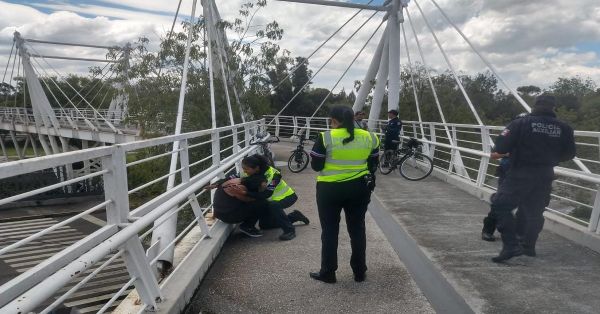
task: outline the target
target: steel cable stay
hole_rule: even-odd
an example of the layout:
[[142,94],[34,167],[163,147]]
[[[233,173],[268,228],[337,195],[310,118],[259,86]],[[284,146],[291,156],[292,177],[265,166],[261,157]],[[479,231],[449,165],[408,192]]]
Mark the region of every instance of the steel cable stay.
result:
[[406,10],[407,15],[412,32],[415,39],[416,43],[420,56],[422,62],[425,69],[424,69],[427,75],[428,81],[431,88],[434,99],[435,100],[440,117],[444,126],[445,131],[451,144],[454,145],[450,132],[447,126],[447,122],[440,103],[439,98],[432,79],[431,74],[429,70],[428,65],[423,52],[422,47],[419,40],[413,23],[412,18],[408,10]]
[[[12,83],[14,76],[14,71],[17,57],[18,51],[18,47],[16,52],[15,50],[15,55],[13,59],[13,61],[12,68],[10,76],[8,83],[9,86],[11,82]],[[7,93],[5,96],[5,102],[8,103],[9,94],[7,91]],[[10,60],[9,58],[9,62],[10,64]],[[3,81],[4,83],[4,78]]]
[[[311,58],[334,37],[359,14],[365,9],[360,9],[353,15],[341,26],[312,52],[304,61],[292,68],[286,77],[279,82],[276,86],[271,89],[271,92],[275,91],[284,81],[291,77],[291,75],[297,71],[299,67],[306,63]],[[370,0],[367,5],[371,4],[374,0]]]
[[404,41],[406,52],[407,58],[407,62],[410,74],[411,81],[417,114],[421,132],[422,138],[426,139],[423,123],[420,107],[420,101],[417,92],[414,76],[414,69],[413,69],[411,57],[409,49],[408,42],[405,30],[404,23],[401,23],[401,30]]
[[331,61],[352,38],[354,38],[359,31],[379,12],[375,12],[364,22],[362,24],[356,31],[354,31],[352,35],[348,38],[345,41],[328,59],[315,73],[306,84],[303,85],[300,89],[288,102],[273,118],[273,120],[267,125],[271,125],[275,119],[279,117],[283,111],[288,108],[291,103],[295,100],[314,79]]
[[[6,75],[8,72],[8,68],[10,64],[10,62],[12,58],[13,52],[16,45],[16,43],[13,39],[13,44],[11,48],[11,49],[5,70],[3,74],[2,83],[6,83],[5,81]],[[17,54],[16,52],[15,55]],[[17,49],[18,51],[18,48]]]
[[457,84],[469,106],[476,120],[479,125],[484,125],[472,102],[464,87],[453,66],[449,58],[439,40],[434,30],[417,1],[414,0],[415,4],[417,7],[427,27],[430,31],[432,35],[450,70]]
[[[44,57],[41,57],[44,61],[59,77],[65,81],[70,88],[74,90],[79,97],[97,114],[103,119],[105,120],[107,124],[114,132],[118,134],[122,134],[122,132],[118,129],[111,123],[92,106],[67,80],[64,80],[64,78]],[[38,54],[39,54],[35,48],[30,45],[29,46],[32,50]]]
[[[38,65],[44,73],[45,75],[61,93],[68,102],[75,110],[84,120],[87,125],[93,130],[97,131],[97,129],[85,116],[77,107],[65,93],[55,80],[49,74],[36,59],[33,59]],[[39,72],[39,69],[32,64],[32,68],[37,72],[39,77],[42,77]],[[57,100],[57,102],[61,108],[64,114],[68,116],[64,110],[65,109],[60,105],[60,101]],[[45,82],[43,79],[42,80],[49,90],[51,90],[49,86]]]
[[385,22],[386,21],[382,21],[366,42],[359,51],[340,77],[320,104],[310,117],[311,119],[315,117],[315,116],[331,95],[335,89],[346,75],[356,61],[364,51],[367,46],[376,34],[381,28],[381,27]]

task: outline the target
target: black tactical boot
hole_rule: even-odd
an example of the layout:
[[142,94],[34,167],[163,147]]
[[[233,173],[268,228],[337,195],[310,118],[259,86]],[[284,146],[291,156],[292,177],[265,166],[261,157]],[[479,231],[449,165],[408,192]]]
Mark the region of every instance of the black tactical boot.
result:
[[522,249],[518,246],[514,247],[503,247],[503,248],[498,256],[493,258],[492,259],[493,262],[498,263],[503,262],[512,258],[515,257],[522,255],[523,253]]
[[522,253],[527,256],[532,257],[536,257],[536,255],[535,246],[522,245]]
[[492,233],[487,233],[489,232],[482,231],[482,232],[481,236],[482,240],[490,242],[494,242],[496,239]]
[[306,225],[308,225],[310,222],[308,218],[298,210],[293,210],[288,216],[288,217],[292,223],[298,222],[298,221],[302,222]]
[[327,283],[336,283],[336,278],[335,273],[330,273],[326,274],[319,272],[311,272],[310,275],[311,278]]

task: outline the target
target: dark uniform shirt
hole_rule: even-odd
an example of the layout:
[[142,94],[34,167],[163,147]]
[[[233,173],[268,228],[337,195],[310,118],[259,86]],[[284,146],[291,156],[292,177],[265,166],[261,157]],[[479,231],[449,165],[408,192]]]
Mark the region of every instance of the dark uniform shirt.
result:
[[528,116],[518,119],[509,124],[496,140],[496,151],[501,154],[510,153],[510,157],[511,167],[552,167],[556,166],[561,162],[570,160],[575,157],[576,150],[574,138],[574,130],[567,124],[557,119],[555,114],[551,111],[535,112],[535,111]]
[[388,123],[385,131],[384,150],[393,150],[397,149],[398,145],[392,141],[398,141],[400,133],[402,126],[402,121],[397,117],[388,121]]

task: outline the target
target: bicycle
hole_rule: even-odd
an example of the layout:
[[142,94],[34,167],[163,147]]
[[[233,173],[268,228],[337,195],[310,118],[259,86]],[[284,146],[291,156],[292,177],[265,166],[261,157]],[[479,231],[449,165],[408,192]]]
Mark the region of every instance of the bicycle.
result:
[[[382,174],[386,175],[397,169],[399,170],[401,176],[410,181],[418,181],[424,179],[432,173],[433,169],[433,161],[426,155],[419,151],[423,144],[416,139],[410,138],[404,147],[397,149],[394,151],[387,151],[380,157],[379,169]],[[401,143],[398,141],[394,141],[394,143]]]
[[307,168],[310,158],[308,153],[304,149],[304,143],[307,139],[302,135],[298,135],[299,139],[299,143],[296,149],[292,151],[292,153],[288,160],[288,167],[290,171],[294,173],[298,173],[302,171]]
[[274,167],[275,165],[274,159],[274,155],[268,146],[271,144],[280,142],[279,137],[275,136],[267,136],[270,134],[257,134],[255,139],[251,140],[249,144],[252,145],[259,145],[259,154],[263,155],[267,159],[270,166]]

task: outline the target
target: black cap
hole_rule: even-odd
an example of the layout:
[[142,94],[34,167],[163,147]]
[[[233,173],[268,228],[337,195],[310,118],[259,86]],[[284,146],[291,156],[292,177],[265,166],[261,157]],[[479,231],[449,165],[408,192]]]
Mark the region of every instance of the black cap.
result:
[[553,96],[547,95],[537,96],[534,107],[538,107],[553,108],[556,106],[557,102],[555,97]]
[[388,113],[391,113],[397,116],[398,116],[398,111],[393,109],[391,110],[389,110]]

